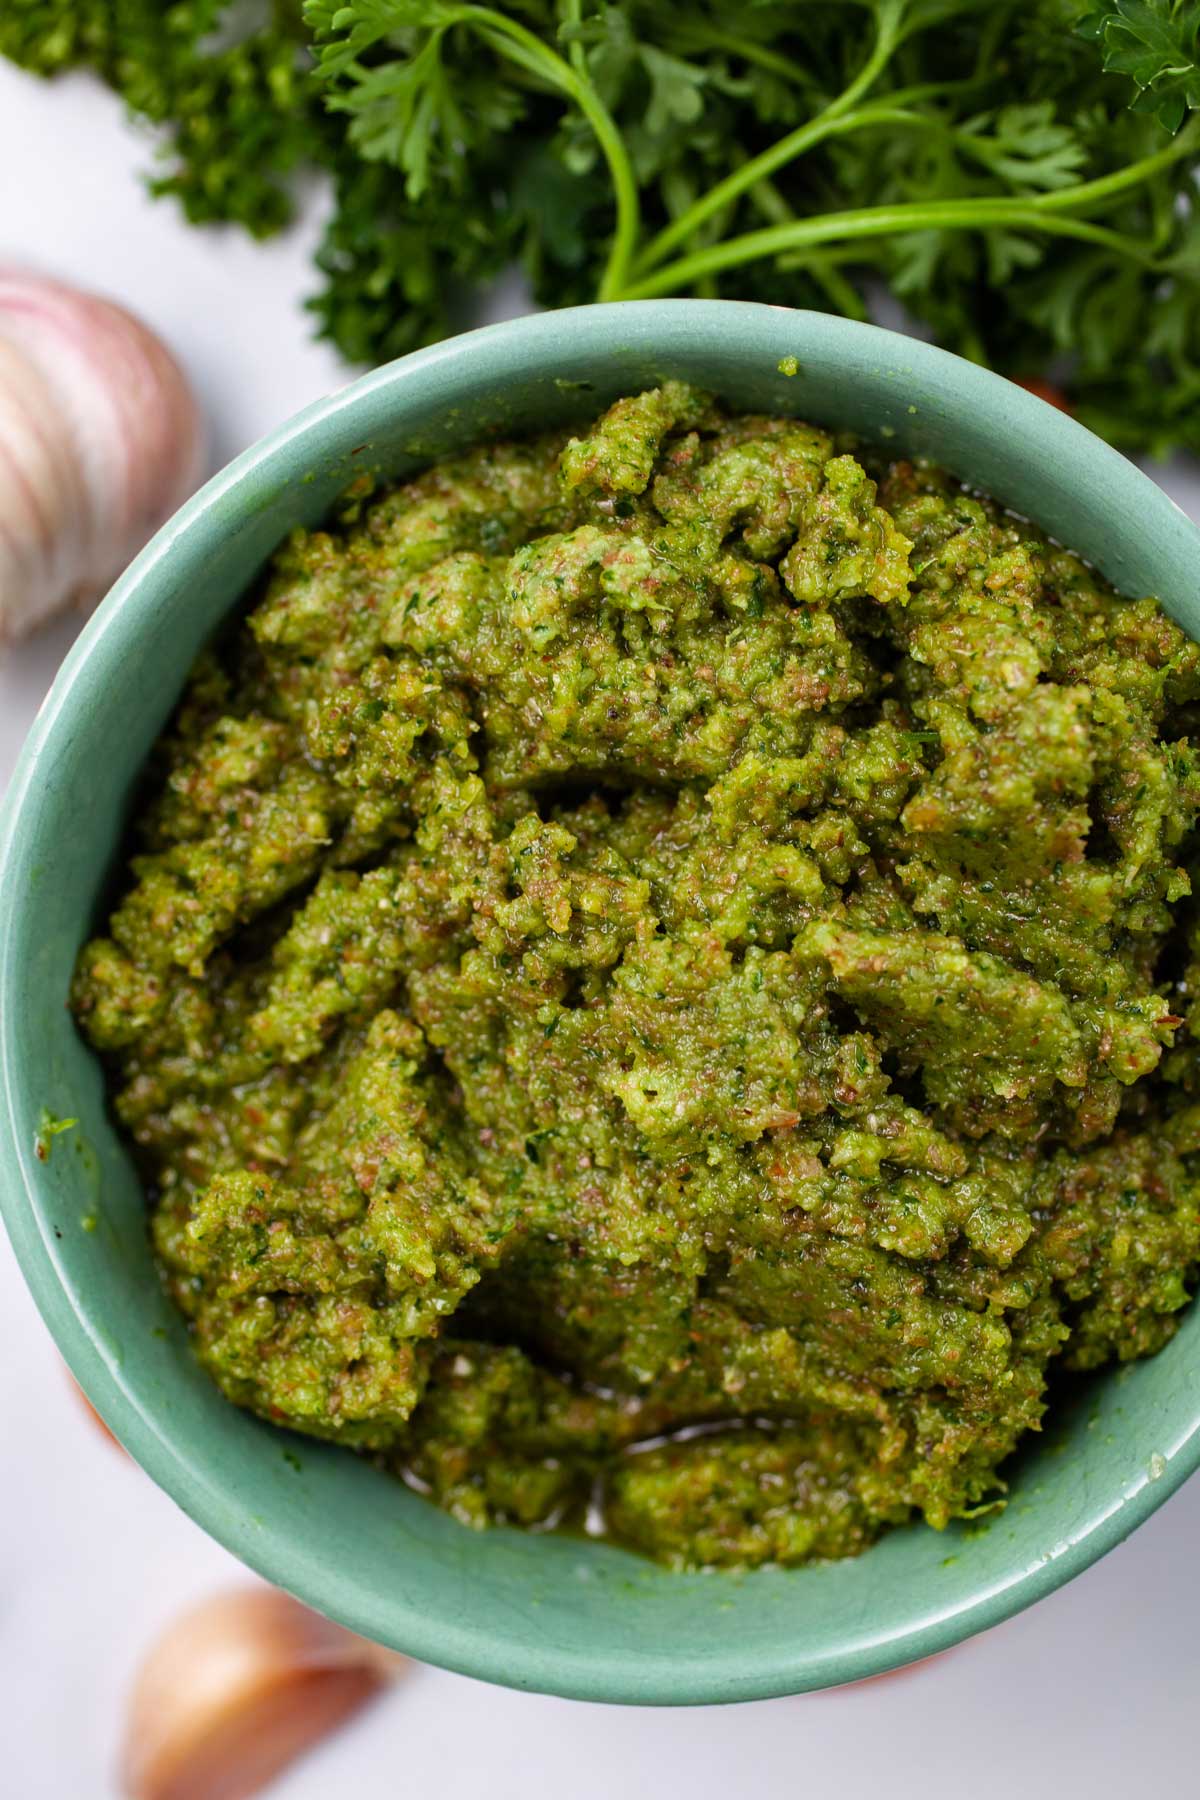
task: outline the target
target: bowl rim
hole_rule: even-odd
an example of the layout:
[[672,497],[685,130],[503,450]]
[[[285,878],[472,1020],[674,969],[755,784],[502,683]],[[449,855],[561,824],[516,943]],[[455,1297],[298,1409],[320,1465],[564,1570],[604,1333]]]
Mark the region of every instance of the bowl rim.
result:
[[[313,431],[383,395],[402,408],[406,383],[439,369],[450,370],[496,348],[541,358],[545,340],[582,330],[650,343],[666,320],[711,328],[717,312],[735,329],[739,317],[784,314],[795,330],[832,346],[851,345],[893,361],[900,346],[908,368],[951,376],[962,406],[1003,404],[1017,425],[1024,421],[1066,458],[1081,457],[1095,473],[1134,487],[1143,508],[1138,530],[1186,528],[1200,552],[1200,532],[1149,477],[1077,422],[1004,378],[923,341],[840,317],[744,302],[670,299],[588,306],[525,316],[462,334],[378,368],[295,414],[220,470],[163,526],[113,587],[71,648],[33,723],[0,806],[0,895],[26,892],[22,819],[32,791],[55,760],[57,745],[94,680],[137,647],[146,577],[185,546],[216,505],[247,483],[295,469],[297,449]],[[929,1656],[1001,1621],[1050,1593],[1107,1553],[1163,1503],[1200,1464],[1200,1395],[1189,1428],[1173,1447],[1162,1476],[1111,1494],[1040,1560],[949,1608],[873,1635],[868,1628],[837,1653],[773,1649],[752,1666],[716,1671],[709,1660],[592,1652],[582,1643],[571,1656],[539,1646],[536,1631],[506,1635],[468,1619],[435,1618],[396,1595],[388,1596],[388,1637],[419,1659],[499,1684],[584,1699],[655,1704],[691,1704],[773,1697],[847,1683]],[[0,1208],[20,1267],[44,1321],[87,1396],[141,1466],[202,1528],[260,1575],[353,1628],[385,1636],[340,1589],[338,1567],[315,1569],[297,1558],[286,1529],[264,1519],[254,1533],[186,1437],[143,1399],[72,1290],[37,1195],[38,1163],[18,1119],[13,1073],[21,1046],[4,996],[11,988],[13,921],[20,907],[0,905],[0,1157],[9,1174],[0,1185]]]

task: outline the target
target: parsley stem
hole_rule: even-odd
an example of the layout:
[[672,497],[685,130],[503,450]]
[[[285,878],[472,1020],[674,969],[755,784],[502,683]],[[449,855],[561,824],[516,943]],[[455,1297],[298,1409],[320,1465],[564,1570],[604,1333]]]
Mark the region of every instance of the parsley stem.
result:
[[887,64],[898,41],[901,9],[897,4],[880,7],[879,21],[873,50],[853,81],[817,115],[741,166],[716,185],[655,236],[639,255],[635,267],[640,270],[653,268],[704,224],[710,217],[785,164],[796,159],[830,133],[860,97],[870,89]]
[[836,255],[825,256],[816,253],[806,260],[806,272],[826,294],[835,309],[847,317],[865,322],[869,320],[869,313],[862,297],[851,281],[839,272]]
[[578,34],[582,21],[582,0],[565,0],[563,11],[564,25],[572,30],[572,35],[569,47],[569,59],[572,66],[581,78],[587,79],[587,69],[585,48]]
[[[645,273],[653,269],[665,251],[675,247],[727,199],[755,185],[774,170],[806,153],[824,140],[888,124],[911,126],[953,134],[953,126],[934,115],[919,112],[898,102],[937,94],[937,84],[927,84],[925,88],[899,89],[889,102],[844,110],[851,88],[814,118],[747,163],[712,190],[648,244],[636,260],[635,269]],[[1178,138],[1163,149],[1093,182],[1066,187],[1047,194],[1021,196],[1020,203],[1056,211],[1074,211],[1141,183],[1194,148],[1194,138],[1181,146]]]
[[640,233],[640,202],[638,186],[622,135],[589,78],[582,75],[538,36],[511,18],[490,7],[465,5],[456,10],[457,19],[476,26],[481,36],[500,54],[551,83],[573,100],[591,127],[607,163],[612,181],[616,207],[616,223],[612,243],[597,296],[600,301],[619,297]]
[[1059,210],[1085,207],[1139,184],[1184,156],[1194,153],[1197,145],[1196,122],[1192,122],[1160,150],[1094,180],[1038,196],[1035,203],[1043,210]]
[[995,226],[1012,226],[1088,241],[1134,261],[1153,264],[1153,253],[1140,241],[1081,220],[1049,213],[1034,200],[981,197],[935,202],[914,202],[827,214],[755,231],[707,247],[634,281],[620,296],[625,299],[649,298],[680,290],[706,275],[751,261],[826,243],[879,237],[927,229],[984,229]]
[[677,41],[681,47],[723,50],[736,59],[753,64],[798,85],[813,85],[813,77],[810,71],[793,59],[747,38],[736,31],[725,31],[685,17],[678,28]]

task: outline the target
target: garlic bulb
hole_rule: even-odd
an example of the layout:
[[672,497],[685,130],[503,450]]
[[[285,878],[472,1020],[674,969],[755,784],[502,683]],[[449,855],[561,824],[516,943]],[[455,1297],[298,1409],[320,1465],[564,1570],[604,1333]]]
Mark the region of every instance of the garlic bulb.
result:
[[328,1621],[284,1593],[267,1587],[247,1587],[218,1596],[181,1617],[152,1648],[137,1678],[128,1717],[123,1764],[124,1787],[131,1800],[244,1800],[256,1793],[293,1758],[328,1734],[406,1665],[404,1659]]
[[199,483],[205,464],[204,436],[198,409],[181,368],[158,338],[135,317],[111,302],[32,273],[0,268],[0,641],[22,635],[68,605],[96,600],[156,529]]

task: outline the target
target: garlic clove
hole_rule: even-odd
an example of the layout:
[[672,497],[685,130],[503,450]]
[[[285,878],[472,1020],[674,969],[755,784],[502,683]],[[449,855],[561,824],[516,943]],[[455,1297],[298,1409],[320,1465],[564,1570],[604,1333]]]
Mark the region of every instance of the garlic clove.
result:
[[131,1800],[244,1800],[255,1794],[289,1762],[336,1728],[406,1666],[406,1660],[336,1625],[284,1593],[267,1587],[249,1587],[220,1594],[179,1618],[153,1646],[138,1675],[130,1702],[123,1758],[123,1787]]
[[0,268],[0,641],[22,635],[72,602],[90,603],[101,595],[157,528],[199,484],[206,462],[205,435],[194,397],[179,364],[147,325],[116,304],[30,272]]
[[85,1392],[68,1372],[68,1378],[81,1407],[90,1419],[96,1430],[100,1433],[118,1450],[124,1452],[123,1447],[88,1398]]
[[86,506],[82,472],[67,435],[56,426],[57,406],[53,391],[37,367],[19,348],[0,335],[0,642],[34,628],[75,592],[77,586],[82,534],[78,525]]
[[831,1696],[838,1695],[847,1695],[864,1687],[889,1682],[912,1675],[934,1663],[942,1661],[951,1652],[941,1651],[899,1666],[877,1675],[842,1684],[824,1691]]

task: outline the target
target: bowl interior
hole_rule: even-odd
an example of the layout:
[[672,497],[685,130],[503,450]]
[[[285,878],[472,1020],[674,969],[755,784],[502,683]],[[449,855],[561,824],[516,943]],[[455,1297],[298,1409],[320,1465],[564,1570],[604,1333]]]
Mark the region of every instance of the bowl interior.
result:
[[[540,428],[668,375],[700,382],[746,410],[777,410],[836,425],[940,461],[1087,554],[1126,592],[1156,592],[1189,630],[1200,629],[1195,577],[1200,536],[1147,478],[1077,425],[1004,381],[922,344],[842,320],[733,303],[660,302],[546,315],[478,332],[377,372],[301,416],[218,476],[143,552],[84,634],[40,716],[7,802],[0,843],[0,1148],[8,1229],[40,1306],[83,1386],[132,1452],[191,1515],[263,1574],[369,1635],[431,1661],[518,1686],[622,1701],[693,1702],[765,1696],[852,1680],[940,1648],[1041,1596],[1110,1547],[1170,1492],[1198,1460],[1200,1317],[1194,1310],[1162,1356],[1099,1379],[1061,1402],[1040,1447],[1019,1459],[1007,1509],[979,1528],[897,1530],[857,1561],[790,1572],[680,1576],[595,1541],[499,1531],[477,1536],[351,1456],[268,1428],[229,1406],[195,1365],[149,1261],[140,1183],[107,1114],[100,1067],[75,1032],[64,1003],[73,962],[102,902],[137,774],[199,648],[292,526],[316,521],[360,468],[398,474],[489,431]],[[43,1112],[79,1120],[40,1161],[34,1147]]]

